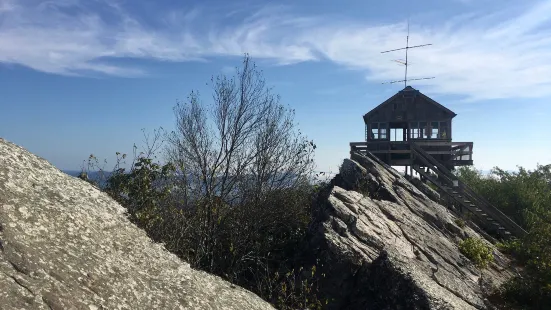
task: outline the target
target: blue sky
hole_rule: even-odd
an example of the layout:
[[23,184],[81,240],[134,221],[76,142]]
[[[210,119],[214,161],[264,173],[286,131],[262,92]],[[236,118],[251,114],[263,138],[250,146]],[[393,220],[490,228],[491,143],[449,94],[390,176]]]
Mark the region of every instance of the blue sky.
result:
[[410,78],[436,76],[434,80],[414,81],[409,84],[459,114],[454,120],[454,141],[474,141],[474,164],[481,170],[496,166],[513,170],[518,164],[528,168],[551,163],[551,140],[548,127],[551,110],[551,1],[476,0],[298,1],[184,1],[62,0],[56,1],[0,0],[0,136],[25,147],[63,170],[77,170],[90,153],[113,163],[114,152],[130,152],[133,143],[142,141],[142,128],[151,131],[160,126],[171,130],[175,121],[172,110],[177,100],[184,100],[191,90],[199,90],[205,100],[210,98],[209,88],[204,85],[212,75],[227,73],[241,62],[243,53],[248,53],[264,71],[267,81],[282,96],[282,102],[296,109],[296,118],[302,131],[317,144],[318,171],[334,170],[349,153],[349,142],[365,139],[362,115],[403,88],[403,84],[380,84],[386,81],[403,78],[403,68],[390,60],[404,58],[402,53],[381,54],[380,51],[401,47],[405,44],[408,16],[411,24],[410,43],[414,45],[432,42],[433,46],[412,50],[410,54]]

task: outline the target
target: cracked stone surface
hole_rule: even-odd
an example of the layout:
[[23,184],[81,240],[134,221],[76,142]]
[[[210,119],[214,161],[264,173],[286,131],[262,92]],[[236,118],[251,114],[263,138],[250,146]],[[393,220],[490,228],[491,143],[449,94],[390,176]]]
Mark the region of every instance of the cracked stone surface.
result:
[[162,245],[153,243],[144,232],[129,222],[125,215],[125,209],[93,186],[79,179],[68,176],[44,160],[13,144],[0,138],[0,309],[184,309],[273,309],[270,305],[252,293],[206,273],[194,270],[165,249]]
[[312,242],[318,249],[317,255],[326,266],[323,271],[327,273],[322,289],[335,300],[332,309],[492,309],[485,296],[488,291],[502,283],[512,275],[508,267],[509,261],[492,246],[496,260],[486,269],[480,270],[458,251],[458,241],[469,236],[483,238],[470,228],[459,228],[454,221],[455,217],[444,207],[433,201],[396,171],[362,155],[352,154],[351,159],[345,159],[339,173],[330,186],[321,212],[318,232]]

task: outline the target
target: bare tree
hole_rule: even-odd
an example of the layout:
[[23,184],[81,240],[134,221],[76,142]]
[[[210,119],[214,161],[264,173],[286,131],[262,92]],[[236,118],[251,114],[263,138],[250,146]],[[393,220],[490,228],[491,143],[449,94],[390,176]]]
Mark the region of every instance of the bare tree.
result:
[[192,92],[188,102],[178,104],[175,108],[177,130],[171,133],[168,138],[168,150],[169,160],[176,163],[188,177],[199,197],[218,197],[230,204],[241,203],[252,194],[259,197],[265,192],[299,185],[310,180],[313,169],[313,143],[306,140],[297,129],[293,120],[294,110],[286,109],[280,102],[280,98],[267,87],[261,73],[251,61],[249,57],[245,56],[242,69],[237,69],[235,77],[220,76],[212,79],[213,85],[213,104],[204,106],[197,92]]
[[[118,153],[115,168],[105,181],[105,191],[126,207],[131,219],[146,231],[153,240],[164,243],[168,249],[197,268],[219,275],[232,282],[249,289],[273,303],[293,310],[308,301],[309,305],[321,305],[313,288],[314,268],[311,273],[303,273],[303,267],[315,268],[303,245],[311,225],[314,172],[313,152],[316,146],[301,134],[294,120],[294,111],[281,104],[279,96],[273,93],[249,57],[245,56],[242,65],[232,77],[220,76],[212,79],[212,101],[205,105],[197,92],[192,92],[187,101],[180,103],[175,107],[176,129],[168,135],[159,130],[152,136],[145,134],[144,151],[138,154],[134,145],[134,158],[128,171],[122,168],[127,155]],[[164,143],[167,161],[162,165],[158,162],[156,154]],[[97,167],[100,163],[92,154],[88,161],[90,167]]]
[[204,232],[204,236],[200,237],[203,251],[211,252],[211,248],[216,246],[216,226],[222,224],[227,216],[241,206],[270,208],[266,204],[269,194],[291,189],[295,190],[308,187],[313,175],[314,164],[313,153],[315,145],[301,134],[294,121],[294,110],[287,108],[280,103],[280,99],[266,84],[261,73],[246,54],[241,68],[236,69],[236,73],[233,77],[219,76],[211,80],[213,90],[212,103],[207,105],[202,102],[197,92],[191,92],[187,102],[177,104],[174,110],[176,118],[176,130],[169,135],[167,152],[168,160],[180,168],[180,173],[187,182],[186,194],[189,207],[197,208],[200,213],[200,230]]

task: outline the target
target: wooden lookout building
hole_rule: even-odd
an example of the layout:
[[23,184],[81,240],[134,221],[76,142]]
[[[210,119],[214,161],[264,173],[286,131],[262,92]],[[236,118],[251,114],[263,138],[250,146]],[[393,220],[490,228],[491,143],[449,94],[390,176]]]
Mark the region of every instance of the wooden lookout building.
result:
[[365,142],[350,142],[352,158],[357,153],[362,154],[386,166],[406,166],[406,178],[410,167],[411,175],[415,170],[420,176],[421,180],[431,182],[438,188],[441,195],[458,215],[469,212],[475,215],[473,223],[482,227],[484,231],[496,236],[505,237],[512,235],[521,236],[526,233],[522,228],[462,182],[452,171],[458,166],[473,165],[473,142],[453,142],[452,119],[458,115],[409,85],[362,116],[365,126]]
[[414,142],[448,169],[453,170],[455,166],[473,165],[472,154],[473,142],[452,142],[453,131],[452,126],[452,120],[457,114],[410,86],[403,89],[367,113],[363,117],[365,124],[365,143],[356,144],[360,148],[364,147],[384,162],[391,166],[412,166],[416,163],[412,156],[410,144]]

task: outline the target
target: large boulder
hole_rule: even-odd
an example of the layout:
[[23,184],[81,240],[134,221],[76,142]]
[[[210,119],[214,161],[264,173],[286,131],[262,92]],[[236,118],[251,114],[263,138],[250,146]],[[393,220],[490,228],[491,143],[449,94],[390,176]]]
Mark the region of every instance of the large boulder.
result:
[[496,260],[486,269],[480,270],[458,250],[458,241],[467,237],[483,238],[470,228],[456,226],[454,215],[431,199],[396,171],[374,159],[353,152],[351,159],[345,159],[338,174],[319,196],[315,230],[310,241],[312,256],[317,258],[325,276],[320,283],[322,294],[332,300],[330,309],[487,309],[492,307],[487,298],[488,293],[511,276],[506,258],[492,246]]
[[153,243],[144,232],[129,222],[122,207],[104,193],[82,180],[64,174],[46,161],[7,141],[0,139],[0,309],[218,309],[273,309],[270,305],[252,293],[206,273],[194,270],[159,244]]

